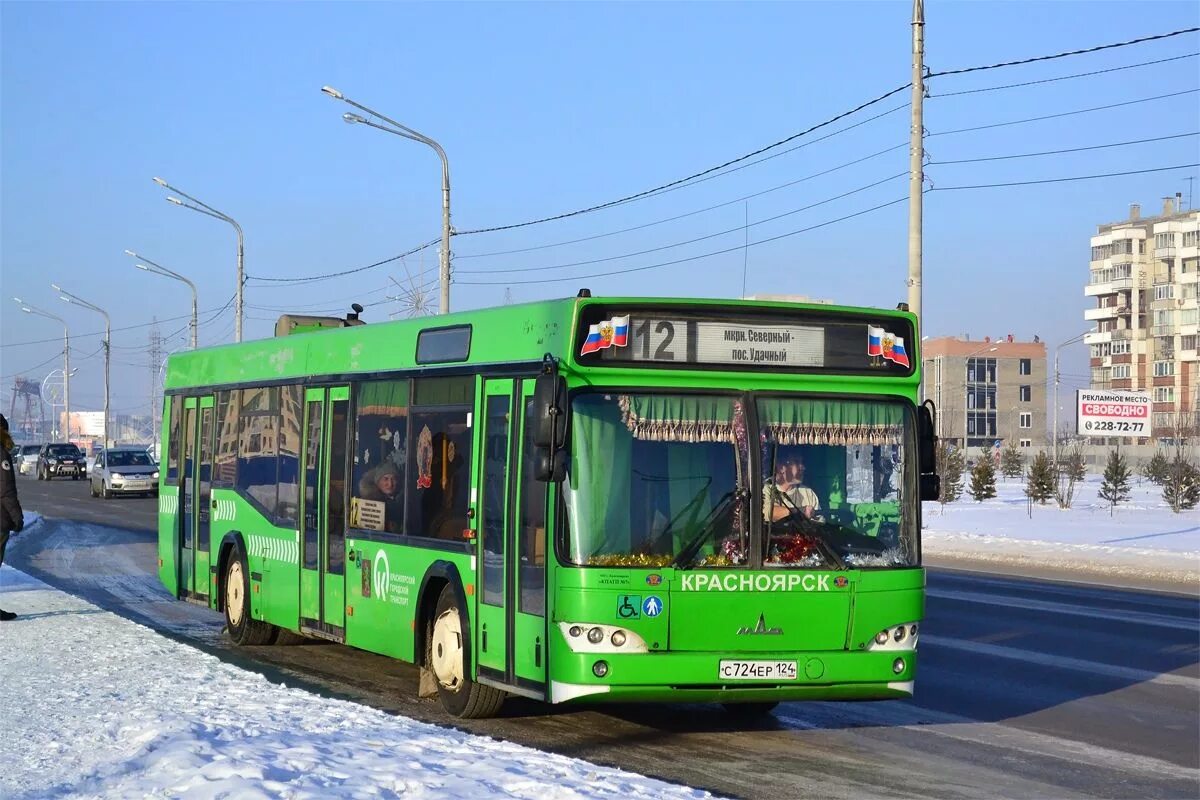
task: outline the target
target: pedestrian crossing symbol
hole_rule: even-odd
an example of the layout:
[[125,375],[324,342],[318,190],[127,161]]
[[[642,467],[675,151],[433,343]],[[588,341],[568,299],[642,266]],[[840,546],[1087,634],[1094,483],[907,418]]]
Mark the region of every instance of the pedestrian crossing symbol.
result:
[[651,595],[644,600],[642,606],[642,612],[648,617],[656,617],[663,611],[663,603],[657,596]]

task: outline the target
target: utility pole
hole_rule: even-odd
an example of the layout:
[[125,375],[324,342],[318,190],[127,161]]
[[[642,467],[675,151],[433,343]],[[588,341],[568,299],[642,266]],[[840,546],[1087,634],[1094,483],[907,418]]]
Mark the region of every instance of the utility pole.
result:
[[922,309],[922,238],[923,216],[923,155],[924,37],[924,17],[923,0],[913,0],[912,40],[912,72],[910,150],[910,185],[908,251],[908,309],[916,315],[920,325]]
[[158,382],[159,370],[163,357],[163,339],[155,316],[152,322],[149,335],[149,365],[150,375],[149,384],[151,435],[152,442],[155,446],[155,453],[157,458],[160,428],[159,417],[161,406]]

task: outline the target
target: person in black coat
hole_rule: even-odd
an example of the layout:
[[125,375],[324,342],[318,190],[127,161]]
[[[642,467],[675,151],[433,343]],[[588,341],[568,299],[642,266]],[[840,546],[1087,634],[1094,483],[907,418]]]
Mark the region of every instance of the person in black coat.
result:
[[[23,513],[17,496],[16,475],[11,456],[14,444],[9,431],[7,419],[0,413],[0,565],[2,565],[5,549],[10,535],[20,532],[24,527]],[[13,613],[0,609],[0,621],[9,621],[17,616]]]

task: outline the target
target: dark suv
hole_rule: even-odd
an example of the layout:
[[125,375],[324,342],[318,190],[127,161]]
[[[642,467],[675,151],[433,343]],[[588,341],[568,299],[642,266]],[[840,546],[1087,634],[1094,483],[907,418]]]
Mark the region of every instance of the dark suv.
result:
[[43,445],[38,455],[36,471],[38,480],[48,480],[58,477],[71,477],[75,480],[80,480],[84,473],[86,462],[84,455],[74,443],[52,443]]

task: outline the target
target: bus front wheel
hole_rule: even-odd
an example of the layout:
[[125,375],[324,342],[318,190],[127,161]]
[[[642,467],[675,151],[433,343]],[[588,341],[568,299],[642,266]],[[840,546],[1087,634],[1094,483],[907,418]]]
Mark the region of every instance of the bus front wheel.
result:
[[222,588],[224,594],[223,601],[227,629],[231,638],[235,644],[244,646],[269,644],[273,640],[274,626],[251,618],[250,583],[246,557],[241,545],[235,545],[227,560]]
[[442,706],[452,715],[461,718],[485,718],[495,716],[504,702],[505,693],[492,687],[475,682],[468,677],[463,642],[469,631],[466,627],[453,590],[449,585],[442,588],[432,619],[428,621],[425,660],[426,667],[433,672]]

